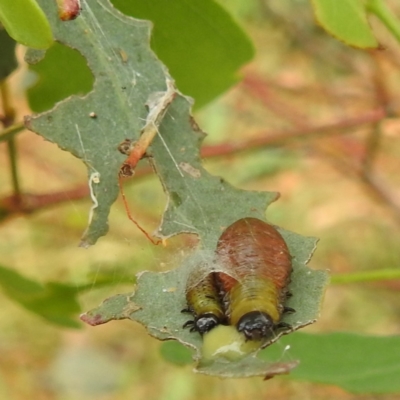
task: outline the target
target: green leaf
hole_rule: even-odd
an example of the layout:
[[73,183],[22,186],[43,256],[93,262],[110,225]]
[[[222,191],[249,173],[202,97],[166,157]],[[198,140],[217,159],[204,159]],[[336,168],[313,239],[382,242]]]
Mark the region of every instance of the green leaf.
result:
[[366,5],[367,8],[370,13],[375,15],[381,21],[397,40],[400,42],[400,20],[387,5],[384,0],[367,0]]
[[0,55],[1,53],[0,62],[0,82],[6,78],[16,69],[18,65],[15,53],[15,47],[16,43],[7,33],[4,29],[3,30],[0,25]]
[[51,46],[53,42],[52,32],[50,26],[44,13],[35,0],[26,0],[22,1],[8,0],[2,0],[0,10],[0,21],[10,36],[18,42],[26,46],[39,49],[45,49]]
[[28,90],[28,101],[33,112],[41,112],[52,108],[56,103],[73,94],[82,95],[86,94],[92,89],[94,78],[84,58],[79,52],[56,42],[46,53],[44,58],[37,63],[28,68],[38,74],[38,82]]
[[[56,6],[53,2],[43,1],[42,6],[48,16],[54,16],[50,21],[56,39],[77,50],[85,56],[95,78],[94,89],[85,98],[74,96],[57,104],[53,110],[27,119],[27,127],[43,136],[84,161],[88,169],[93,196],[96,200],[90,224],[82,239],[82,246],[89,246],[108,231],[107,221],[110,208],[119,194],[118,176],[121,165],[125,157],[118,150],[119,144],[127,138],[138,139],[148,112],[145,104],[152,93],[165,90],[166,86],[165,70],[149,47],[150,26],[148,22],[135,20],[120,13],[113,9],[106,0],[99,0],[82,12],[77,19],[64,23],[56,18]],[[27,61],[37,62],[37,54],[31,52],[26,55]]]
[[367,12],[364,0],[312,0],[312,3],[317,21],[326,31],[338,39],[349,45],[361,48],[376,48],[378,43],[372,31],[367,19]]
[[161,344],[160,351],[162,357],[167,361],[173,364],[178,365],[186,365],[192,363],[192,353],[189,349],[178,342],[174,341],[166,341]]
[[113,5],[126,14],[142,19],[151,20],[154,24],[151,40],[151,47],[168,68],[170,73],[176,81],[177,86],[181,92],[194,98],[196,107],[200,107],[224,92],[239,80],[237,70],[254,57],[254,50],[249,38],[226,11],[213,0],[175,0],[171,2],[160,0],[145,1],[139,0],[112,0]]
[[400,363],[399,359],[400,337],[396,336],[381,337],[375,336],[366,336],[350,333],[314,334],[297,333],[283,338],[279,342],[280,346],[271,347],[262,351],[260,356],[267,359],[273,356],[282,356],[283,348],[290,346],[285,357],[300,359],[301,363],[291,374],[292,378],[307,380],[312,382],[332,384],[339,386],[351,392],[360,393],[394,393],[400,391]]
[[80,325],[75,316],[80,312],[80,306],[76,299],[77,291],[73,286],[57,283],[50,282],[44,285],[38,283],[25,277],[10,269],[0,266],[0,285],[7,296],[21,305],[26,309],[39,315],[48,321],[61,326],[72,328],[80,328]]

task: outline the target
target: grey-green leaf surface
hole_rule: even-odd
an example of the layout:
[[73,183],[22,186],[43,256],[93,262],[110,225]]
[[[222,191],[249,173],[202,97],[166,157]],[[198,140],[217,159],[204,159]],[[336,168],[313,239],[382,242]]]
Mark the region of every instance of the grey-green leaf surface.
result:
[[[193,333],[181,327],[190,318],[179,311],[186,307],[185,291],[186,281],[191,266],[199,260],[207,257],[202,250],[187,258],[181,267],[166,273],[142,272],[139,277],[136,292],[112,297],[96,308],[84,314],[81,318],[86,322],[92,325],[99,325],[110,321],[128,318],[139,322],[145,326],[149,334],[161,340],[177,340],[195,351],[194,357],[197,361],[196,371],[201,373],[226,377],[271,376],[288,372],[298,364],[296,359],[291,360],[282,364],[280,354],[275,354],[267,359],[259,359],[256,354],[251,354],[242,359],[228,363],[224,360],[217,359],[213,362],[203,362],[201,358],[202,338],[198,333]],[[283,330],[272,339],[264,344],[269,345],[277,340],[282,336],[316,321],[318,316],[325,287],[327,283],[327,274],[323,271],[314,271],[304,266],[304,260],[310,256],[300,254],[294,262],[294,271],[290,288],[293,295],[287,305],[296,309],[296,313],[291,315],[285,315],[283,321],[292,325],[292,329]],[[282,231],[291,251],[303,242],[304,248],[313,249],[315,241],[303,237]]]
[[365,1],[359,0],[311,0],[318,23],[329,33],[338,39],[349,45],[361,48],[376,48],[378,43],[368,22]]
[[170,73],[176,81],[178,89],[183,93],[195,98],[195,107],[199,107],[207,103],[225,91],[239,80],[238,69],[251,60],[254,55],[254,50],[249,38],[226,11],[217,3],[213,0],[175,0],[171,2],[160,0],[145,1],[139,0],[112,0],[113,5],[126,14],[141,19],[151,20],[154,25],[151,40],[151,47],[168,68]]
[[[333,384],[355,393],[393,393],[400,392],[400,359],[399,355],[400,343],[400,336],[389,336],[383,337],[362,335],[351,333],[309,334],[297,332],[292,335],[284,337],[279,341],[279,346],[272,346],[262,351],[259,357],[267,359],[280,356],[284,359],[300,359],[301,361],[298,367],[292,371],[290,377],[320,383]],[[282,356],[283,350],[291,346]]]
[[[39,133],[48,140],[57,143],[59,147],[70,152],[84,162],[88,168],[89,180],[95,205],[93,205],[91,222],[82,239],[82,245],[87,246],[93,243],[109,229],[107,223],[109,211],[119,192],[118,181],[118,173],[125,156],[119,153],[118,146],[125,138],[137,139],[142,128],[148,111],[145,104],[152,93],[165,90],[167,75],[164,68],[149,47],[150,35],[150,24],[145,21],[135,20],[122,14],[116,10],[105,0],[98,0],[91,3],[86,3],[85,8],[76,20],[65,22],[60,22],[56,16],[56,6],[53,2],[41,1],[43,8],[50,19],[55,38],[60,42],[79,51],[85,58],[95,78],[94,89],[85,97],[73,96],[57,104],[52,110],[27,119],[28,128]],[[28,54],[25,59],[33,58],[33,62],[37,61],[36,54]]]
[[0,55],[1,53],[0,62],[0,82],[6,78],[16,69],[18,64],[15,53],[15,47],[16,43],[0,25]]

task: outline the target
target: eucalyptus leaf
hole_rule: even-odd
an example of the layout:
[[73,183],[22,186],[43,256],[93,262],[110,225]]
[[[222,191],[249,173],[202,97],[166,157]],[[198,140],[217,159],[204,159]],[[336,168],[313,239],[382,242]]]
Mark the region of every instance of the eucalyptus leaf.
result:
[[[52,110],[26,119],[27,127],[81,159],[87,166],[90,178],[89,183],[95,203],[90,223],[82,239],[82,246],[94,244],[98,238],[106,233],[108,229],[107,221],[110,208],[119,194],[118,179],[119,169],[125,157],[118,150],[119,144],[127,138],[137,139],[147,115],[146,103],[151,94],[165,90],[167,77],[164,67],[157,59],[149,47],[150,35],[150,24],[145,21],[134,20],[113,9],[107,0],[98,0],[87,4],[79,17],[73,21],[61,22],[56,16],[56,6],[53,2],[41,1],[43,8],[50,19],[55,38],[60,42],[79,51],[85,58],[95,78],[94,88],[86,97],[73,96],[57,104]],[[27,61],[37,62],[36,54],[29,53],[25,56]],[[68,62],[64,67],[68,70]]]
[[[51,21],[54,34],[58,41],[76,49],[84,56],[95,78],[93,90],[84,97],[73,96],[57,104],[52,110],[26,119],[27,126],[82,160],[87,166],[93,204],[90,215],[90,224],[82,239],[83,246],[92,244],[107,231],[107,220],[110,207],[118,195],[118,177],[122,164],[127,165],[127,157],[119,152],[120,145],[148,138],[155,134],[150,147],[146,148],[146,155],[158,176],[168,197],[168,201],[161,224],[154,235],[164,240],[183,232],[197,235],[201,244],[177,268],[166,273],[143,272],[138,275],[136,290],[132,293],[118,295],[107,300],[97,308],[81,316],[82,320],[92,325],[97,325],[113,320],[130,318],[143,324],[151,335],[161,340],[174,339],[195,350],[197,369],[201,373],[229,377],[261,375],[267,377],[289,372],[298,362],[281,363],[279,359],[261,360],[253,353],[235,362],[206,362],[201,358],[202,336],[182,328],[188,317],[179,312],[186,307],[185,291],[188,275],[197,262],[213,259],[218,239],[225,228],[240,218],[253,217],[264,220],[266,207],[279,197],[277,193],[244,191],[233,187],[222,179],[209,174],[202,166],[199,151],[204,135],[190,114],[192,102],[176,90],[172,80],[165,68],[150,49],[150,23],[125,16],[113,8],[107,0],[97,0],[87,4],[78,19],[64,24],[55,19]],[[296,309],[296,315],[285,315],[283,322],[291,323],[291,328],[285,328],[261,345],[268,346],[282,336],[313,322],[317,319],[328,275],[322,271],[312,271],[305,266],[315,248],[316,241],[278,228],[289,248],[294,268],[290,289],[294,295],[287,304]],[[42,1],[48,15],[54,15],[54,4]]]
[[52,32],[46,16],[35,0],[26,0],[22,1],[8,0],[2,0],[0,8],[0,22],[4,27],[10,36],[16,41],[26,46],[38,49],[44,49],[50,47],[53,42]]
[[176,0],[172,1],[158,0],[147,1],[137,0],[112,0],[113,5],[126,14],[138,18],[153,21],[154,26],[151,39],[151,47],[164,64],[168,67],[170,74],[174,77],[179,90],[195,99],[195,107],[201,107],[239,81],[238,69],[253,58],[254,52],[253,45],[245,33],[233,19],[229,13],[213,0]]
[[271,347],[261,352],[260,357],[264,359],[282,356],[283,349],[287,349],[284,359],[300,359],[301,363],[291,374],[292,378],[320,383],[333,384],[341,387],[348,391],[356,393],[396,393],[400,391],[400,364],[399,360],[400,336],[377,336],[363,335],[347,332],[339,332],[320,334],[307,334],[299,332],[283,338],[279,342],[280,346]]
[[0,285],[7,296],[28,310],[42,317],[52,323],[60,326],[79,329],[80,325],[75,316],[80,313],[80,306],[76,298],[78,293],[75,287],[65,284],[49,282],[43,285],[35,281],[21,275],[17,272],[6,267],[0,266]]
[[368,22],[366,4],[364,0],[311,0],[317,21],[328,33],[347,44],[353,46],[361,48],[376,48],[378,43]]
[[167,361],[176,365],[186,365],[192,363],[192,352],[186,347],[176,341],[163,341],[160,348],[160,353],[163,358]]

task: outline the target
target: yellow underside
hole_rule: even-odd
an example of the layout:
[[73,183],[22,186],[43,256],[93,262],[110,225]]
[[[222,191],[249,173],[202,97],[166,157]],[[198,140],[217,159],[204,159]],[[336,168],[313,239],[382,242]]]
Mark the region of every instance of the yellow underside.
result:
[[254,311],[264,312],[270,316],[274,323],[279,322],[280,318],[280,298],[279,291],[271,281],[261,278],[249,277],[236,284],[228,294],[228,302],[230,318],[230,323],[235,326],[243,316],[248,313]]
[[192,309],[196,316],[205,314],[210,313],[216,316],[221,319],[223,318],[224,314],[221,303],[219,299],[219,295],[212,281],[207,279],[205,279],[196,286],[188,291],[186,294],[187,301]]

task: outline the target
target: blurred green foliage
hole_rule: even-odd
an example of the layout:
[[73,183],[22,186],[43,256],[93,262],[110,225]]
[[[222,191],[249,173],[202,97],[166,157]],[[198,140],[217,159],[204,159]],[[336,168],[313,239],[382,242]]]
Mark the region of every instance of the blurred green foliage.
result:
[[15,48],[16,42],[8,35],[7,31],[0,26],[0,47],[1,51],[0,64],[0,81],[1,81],[11,74],[17,67],[17,62],[15,52]]
[[37,81],[27,92],[28,101],[33,112],[42,112],[50,109],[58,102],[74,94],[82,96],[90,92],[93,87],[94,78],[83,56],[75,50],[56,42],[51,48],[47,50],[45,57],[36,64],[30,65],[29,69],[37,74]]
[[12,0],[2,0],[0,11],[0,22],[14,40],[26,46],[38,49],[45,49],[50,47],[54,43],[50,26],[46,16],[35,0],[27,0],[23,2],[16,2]]

